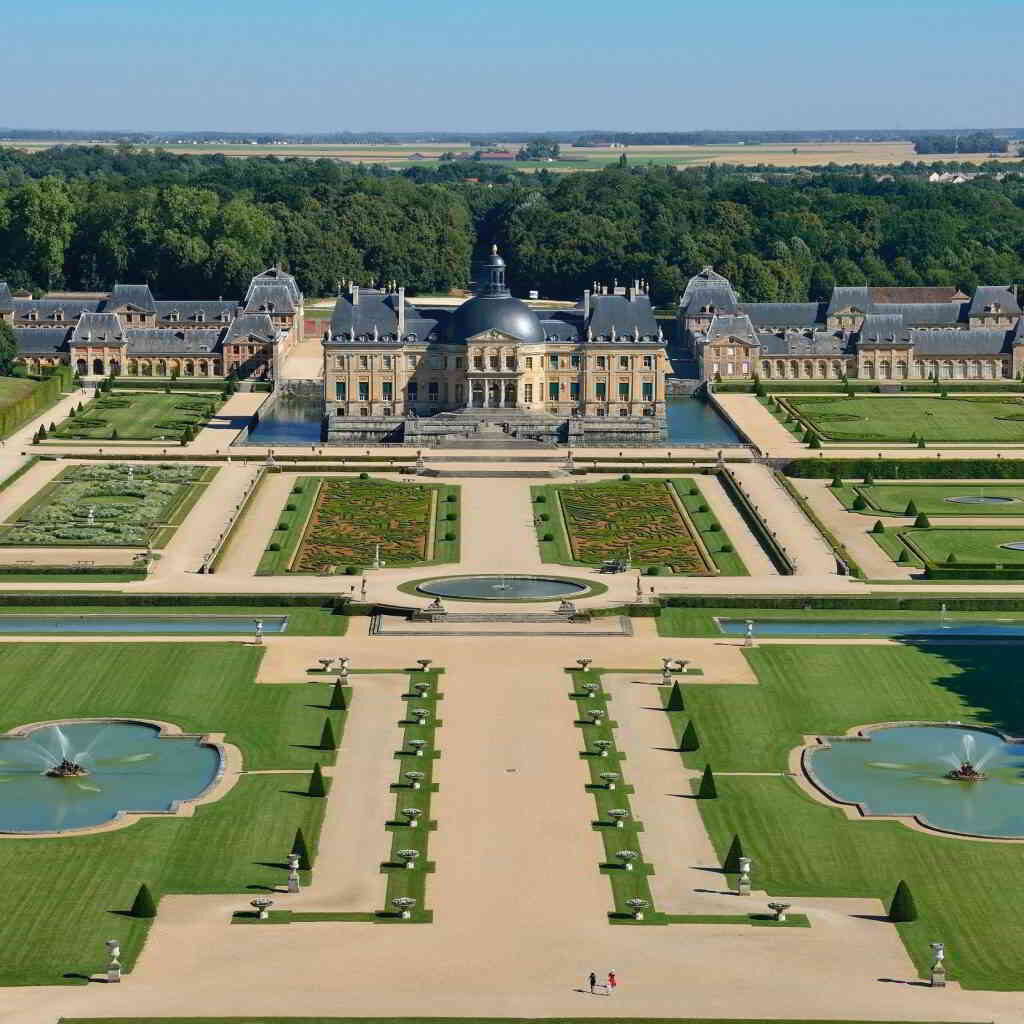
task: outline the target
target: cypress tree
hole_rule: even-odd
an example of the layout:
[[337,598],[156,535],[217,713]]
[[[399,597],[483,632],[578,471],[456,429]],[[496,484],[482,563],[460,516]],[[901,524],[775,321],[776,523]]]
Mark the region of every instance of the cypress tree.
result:
[[38,431],[38,440],[45,440],[47,436],[47,432],[44,426],[41,425]]
[[330,718],[325,718],[324,724],[319,745],[321,750],[337,750],[337,745],[332,724]]
[[919,510],[914,501],[910,500],[907,505],[904,514],[909,517],[915,517],[919,514]]
[[835,489],[840,489],[843,485],[843,481],[839,476],[835,476],[832,480],[830,484],[830,488]]
[[917,446],[920,449],[924,449],[927,447],[925,439],[923,437],[918,439]]
[[695,727],[691,719],[682,735],[680,746],[680,750],[684,752],[691,752],[699,749],[699,741]]
[[141,884],[133,903],[130,913],[133,918],[155,918],[157,910],[156,904],[147,885]]
[[678,682],[674,682],[671,689],[666,706],[666,711],[672,712],[675,711],[682,711],[685,709],[683,695]]
[[311,870],[311,863],[308,849],[302,828],[301,827],[296,830],[291,852],[298,855],[299,859],[299,870]]
[[867,502],[863,495],[858,493],[853,500],[852,505],[852,509],[859,511],[866,509],[867,505]]
[[910,558],[908,550],[905,548],[901,548],[897,561],[901,563],[908,562]]
[[915,902],[910,889],[906,882],[901,879],[896,889],[889,909],[889,919],[893,922],[910,922],[916,920],[918,916]]
[[723,863],[723,871],[727,873],[739,873],[739,858],[744,856],[744,852],[741,841],[738,835],[734,835],[730,847]]
[[958,559],[955,553],[951,551],[948,555],[946,559],[946,564],[953,564],[957,563]]
[[698,797],[701,799],[712,799],[717,797],[717,790],[714,778],[710,764],[705,767],[698,791]]
[[816,434],[811,439],[808,447],[813,450],[819,450],[823,447],[820,439]]
[[872,533],[877,534],[885,534],[885,526],[880,519],[874,525],[872,529]]
[[875,484],[875,479],[872,473],[869,470],[865,475],[863,479],[863,484],[866,486],[871,486]]
[[931,524],[929,518],[923,512],[916,517],[914,524],[915,528],[930,528]]
[[323,797],[327,794],[321,768],[319,762],[314,765],[310,778],[307,793],[311,797]]
[[334,684],[330,701],[328,706],[332,710],[344,710],[347,708],[343,687],[341,681],[337,680]]

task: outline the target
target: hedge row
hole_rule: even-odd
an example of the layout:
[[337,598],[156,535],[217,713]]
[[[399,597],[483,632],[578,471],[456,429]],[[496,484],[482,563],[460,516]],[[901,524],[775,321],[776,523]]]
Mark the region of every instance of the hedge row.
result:
[[1010,568],[1005,567],[997,568],[994,563],[989,567],[973,565],[969,567],[955,567],[939,564],[929,563],[925,569],[925,577],[931,580],[958,581],[973,581],[982,580],[1005,581],[1018,581],[1024,579],[1024,567]]
[[[307,607],[328,608],[337,613],[347,612],[348,601],[347,597],[300,594],[167,594],[59,593],[51,592],[0,593],[0,606],[41,606],[66,605],[70,607],[85,606],[93,607],[114,605],[121,606],[158,607],[196,606],[252,608],[265,607]],[[108,574],[117,570],[107,568]]]
[[147,574],[144,570],[122,566],[36,566],[32,565],[22,566],[5,565],[0,567],[0,576],[5,575],[30,576],[41,575],[95,575],[123,577],[130,580],[141,580],[146,578]]
[[61,366],[53,373],[39,380],[27,395],[0,410],[0,436],[7,436],[34,417],[55,404],[60,398],[63,391],[71,388],[69,368]]
[[[949,380],[937,382],[911,382],[885,381],[885,392],[918,393],[940,393],[944,390],[949,393],[994,392],[1024,392],[1024,381],[979,381],[974,384]],[[803,392],[837,393],[842,394],[851,391],[863,394],[882,393],[883,387],[877,382],[860,382],[852,380],[847,383],[839,381],[826,381],[770,379],[761,378],[761,390],[770,393]],[[714,392],[719,393],[755,393],[756,385],[754,381],[714,383]]]
[[112,389],[135,390],[153,390],[177,392],[202,391],[223,391],[225,381],[221,379],[199,378],[178,378],[174,380],[157,378],[143,378],[127,376],[112,377]]
[[1012,597],[958,597],[949,595],[927,596],[868,596],[864,597],[779,595],[730,596],[678,594],[658,598],[661,607],[716,608],[753,608],[807,610],[929,610],[940,611],[943,604],[951,611],[1024,611],[1024,595]]
[[975,478],[980,479],[1013,479],[1024,478],[1024,460],[1018,459],[861,459],[795,459],[786,464],[782,470],[787,476],[801,478],[821,478],[862,479],[869,473],[877,479],[899,480]]

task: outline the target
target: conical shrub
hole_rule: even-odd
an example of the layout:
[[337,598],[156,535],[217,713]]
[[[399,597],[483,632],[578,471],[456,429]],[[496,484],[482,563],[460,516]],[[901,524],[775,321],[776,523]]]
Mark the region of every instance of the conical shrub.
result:
[[704,771],[698,790],[698,797],[701,799],[712,799],[717,797],[717,790],[715,781],[712,770],[710,765],[706,765]]
[[730,847],[723,863],[723,871],[727,873],[739,873],[740,868],[739,863],[739,859],[744,856],[744,852],[741,841],[738,835],[734,835]]
[[299,869],[307,871],[311,869],[311,864],[308,847],[305,839],[303,831],[300,826],[296,831],[292,847],[291,852],[298,855],[299,861]]
[[326,717],[323,727],[319,747],[323,750],[337,750],[337,744],[332,723],[330,719]]
[[677,711],[683,711],[685,708],[683,696],[681,688],[678,682],[674,682],[671,688],[666,706],[666,711],[672,712]]
[[918,916],[916,905],[911,890],[905,881],[901,880],[896,889],[889,910],[889,920],[896,923],[903,922],[911,922],[916,920]]
[[339,679],[334,684],[329,705],[330,710],[345,710],[347,706],[343,686]]
[[699,749],[699,739],[694,725],[692,719],[687,725],[681,737],[680,750],[684,752],[691,752]]
[[859,511],[863,510],[867,508],[867,502],[864,496],[858,493],[853,500],[852,505],[852,509]]
[[914,524],[914,528],[930,528],[931,524],[928,516],[921,512],[916,518]]
[[877,520],[872,529],[872,533],[877,534],[885,534],[885,526],[881,520]]
[[157,911],[156,904],[148,887],[146,884],[141,884],[133,903],[130,913],[131,917],[149,919],[155,917]]
[[919,514],[919,510],[914,501],[910,499],[905,509],[904,515],[911,517],[915,517]]
[[307,791],[307,795],[311,797],[323,797],[327,794],[321,767],[319,763],[316,763],[311,773]]
[[843,484],[842,479],[838,476],[834,476],[830,484],[830,488],[835,489],[842,488]]

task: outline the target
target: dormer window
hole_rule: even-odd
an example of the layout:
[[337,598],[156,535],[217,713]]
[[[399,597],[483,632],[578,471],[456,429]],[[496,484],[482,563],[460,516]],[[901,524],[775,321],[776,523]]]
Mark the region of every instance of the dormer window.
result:
[[171,322],[177,322],[179,318],[179,315],[177,311],[170,311],[167,316],[167,320]]
[[63,309],[56,309],[53,314],[53,319],[60,320],[64,320],[64,313]]
[[204,322],[205,318],[205,314],[203,310],[197,310],[195,314],[195,320],[198,322]]
[[38,319],[38,315],[37,310],[33,309],[28,311],[26,319],[34,321]]

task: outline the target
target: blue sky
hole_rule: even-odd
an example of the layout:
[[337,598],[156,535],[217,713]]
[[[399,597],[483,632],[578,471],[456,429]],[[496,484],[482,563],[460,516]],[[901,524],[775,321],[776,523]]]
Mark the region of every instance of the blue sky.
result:
[[648,0],[634,4],[604,0],[434,0],[49,0],[32,5],[0,0],[0,14],[9,31],[0,73],[0,127],[33,127],[314,131],[359,130],[616,129],[938,127],[1024,127],[1024,97],[1019,70],[1024,31],[1020,0],[852,2]]

